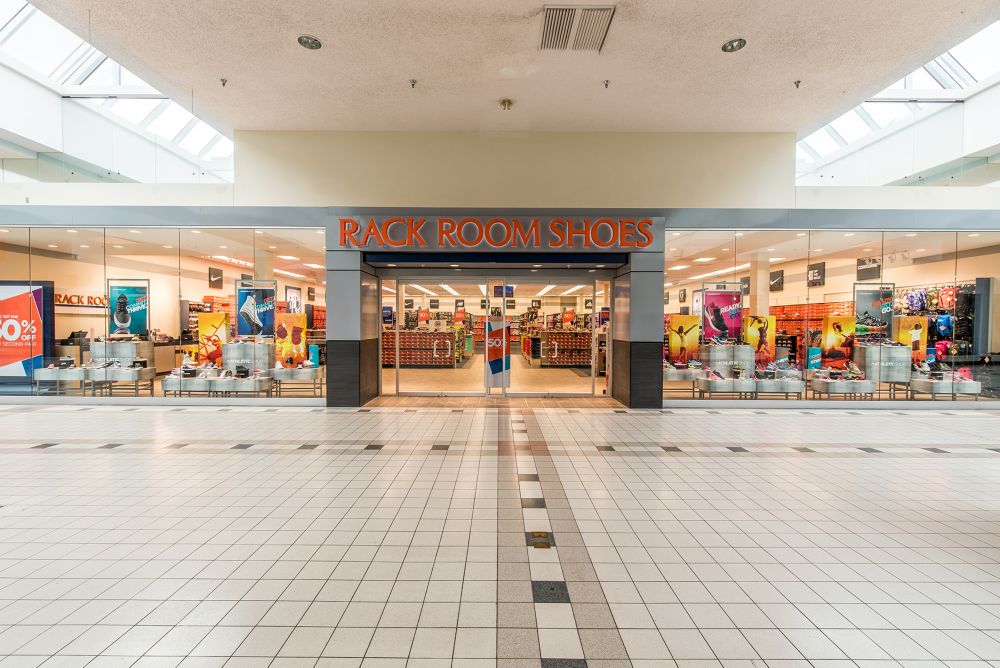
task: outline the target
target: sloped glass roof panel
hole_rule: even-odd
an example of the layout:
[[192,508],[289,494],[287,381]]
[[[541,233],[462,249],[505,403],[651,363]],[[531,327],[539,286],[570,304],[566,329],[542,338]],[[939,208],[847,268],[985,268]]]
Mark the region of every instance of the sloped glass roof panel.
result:
[[810,148],[822,157],[826,156],[841,148],[824,127],[802,140],[808,144]]
[[0,29],[3,29],[6,24],[19,12],[24,8],[27,3],[23,0],[0,0]]
[[1000,72],[1000,22],[996,22],[948,51],[979,83]]
[[48,77],[83,43],[81,39],[38,10],[32,12],[29,18],[17,27],[0,47],[0,51],[26,65],[38,73]]
[[172,104],[162,113],[150,122],[147,129],[151,132],[169,141],[173,141],[177,136],[180,131],[184,128],[193,117],[190,113],[178,105]]
[[192,154],[197,155],[201,152],[208,143],[217,133],[215,130],[202,121],[199,121],[183,139],[179,143],[180,147]]
[[866,102],[859,106],[871,116],[874,121],[882,128],[887,127],[898,120],[912,116],[911,112],[905,103],[897,102]]
[[134,125],[138,125],[155,109],[163,102],[163,100],[151,99],[119,99],[114,101],[109,108],[113,113]]
[[228,138],[224,136],[202,157],[206,160],[223,159],[228,158],[232,156],[234,151],[234,143]]
[[832,122],[830,124],[846,142],[851,143],[862,138],[873,130],[853,109]]

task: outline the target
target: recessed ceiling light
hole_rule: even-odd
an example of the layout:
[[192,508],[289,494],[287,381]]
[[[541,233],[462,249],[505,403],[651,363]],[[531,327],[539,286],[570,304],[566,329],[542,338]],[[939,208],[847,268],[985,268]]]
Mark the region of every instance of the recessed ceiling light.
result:
[[814,248],[812,252],[816,252],[817,253],[822,251],[824,249],[820,248],[816,248],[815,250]]
[[670,248],[667,250],[671,251],[675,251],[678,249],[676,248]]
[[170,245],[163,245],[163,248],[167,249],[171,249],[174,247]]
[[667,268],[667,270],[672,271],[682,270],[687,268],[691,265],[685,265],[681,264],[679,265],[675,265]]
[[917,249],[913,252],[921,253],[919,252],[924,252],[927,250],[923,248],[919,248],[921,249]]
[[124,247],[120,245],[114,245],[113,247],[118,249],[122,249]]
[[722,248],[722,251],[728,251],[731,249],[727,248]]
[[450,286],[446,284],[439,284],[439,288],[440,287],[449,293],[454,296],[458,296],[460,294]]
[[538,269],[530,269],[530,272],[534,273],[538,272]]
[[673,283],[671,282],[666,282],[668,283],[664,283],[664,287],[669,287],[673,285]]
[[743,236],[743,233],[741,232],[736,232],[734,236],[738,237]]
[[807,233],[803,232],[799,232],[801,233],[797,233],[798,238],[799,237],[802,237],[807,235]]
[[912,237],[917,236],[917,233],[909,233],[904,235],[907,237]]
[[10,231],[7,229],[0,229],[0,233],[7,233]]
[[582,285],[576,285],[560,293],[560,296],[563,296],[568,295],[586,286]]
[[138,230],[129,230],[130,233],[136,234],[140,234],[142,233]]
[[202,233],[198,230],[191,230],[191,233],[195,234],[199,234]]
[[966,235],[969,237],[977,237],[981,235],[978,233],[973,233]]
[[258,234],[262,234],[265,233],[261,230],[256,230],[255,233]]
[[325,269],[324,265],[317,264],[313,263],[304,263],[304,266],[315,269]]
[[851,232],[843,234],[846,237],[850,237],[855,235],[855,233]]
[[538,264],[533,264],[532,267],[539,268],[543,266],[544,265]]
[[865,248],[864,247],[863,252],[870,252],[874,249],[869,248]]
[[226,249],[229,248],[225,245],[220,245],[219,248],[222,249]]
[[66,232],[71,233],[77,233],[77,230],[73,229],[67,229]]
[[300,274],[280,269],[273,269],[274,273],[275,273],[295,278],[305,278],[305,276]]
[[449,267],[455,268],[453,267],[458,267],[461,265],[457,264],[449,264]]
[[672,233],[672,236],[680,236],[681,233],[679,232],[676,232]]
[[716,259],[717,258],[711,257],[699,257],[701,258],[696,258],[692,261],[699,263],[703,263],[710,262]]
[[298,261],[299,259],[298,257],[289,255],[278,255],[277,257],[280,259],[292,261]]
[[396,267],[397,265],[392,263],[388,263],[387,266],[390,267]]
[[321,235],[324,234],[325,234],[325,230],[319,229],[321,230],[316,230],[316,233]]
[[604,268],[607,266],[604,264],[599,264],[595,266],[598,268]]
[[786,260],[786,258],[780,257],[771,257],[770,259],[769,257],[769,262],[778,262]]
[[388,286],[384,285],[383,284],[382,289],[384,292],[388,292],[394,294],[396,293],[396,290]]
[[746,38],[739,37],[738,38],[734,38],[727,41],[722,45],[721,50],[726,53],[734,53],[744,48],[747,44]]
[[768,252],[772,252],[776,249],[774,248],[768,248],[767,250]]
[[540,290],[535,296],[539,297],[543,296],[556,287],[557,286],[553,284],[549,284]]
[[308,50],[318,50],[322,48],[322,44],[321,40],[314,36],[306,34],[298,35],[297,41],[299,45]]
[[420,285],[411,283],[410,286],[427,294],[431,296],[438,296],[437,293],[427,289]]
[[56,244],[48,244],[48,247],[51,248],[58,248],[58,245]]
[[273,246],[268,246],[268,249],[275,250],[273,249],[277,249],[277,247],[272,245]]

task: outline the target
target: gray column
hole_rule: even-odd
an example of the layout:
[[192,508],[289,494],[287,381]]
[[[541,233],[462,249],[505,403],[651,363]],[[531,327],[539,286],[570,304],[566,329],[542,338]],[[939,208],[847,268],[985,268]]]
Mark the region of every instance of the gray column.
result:
[[612,396],[627,406],[635,408],[662,408],[663,396],[662,350],[663,340],[663,304],[664,254],[660,252],[631,253],[629,263],[620,269],[613,283]]
[[327,387],[326,402],[328,406],[360,406],[377,396],[379,371],[378,328],[378,281],[372,268],[363,263],[361,251],[329,249],[326,254],[327,358]]

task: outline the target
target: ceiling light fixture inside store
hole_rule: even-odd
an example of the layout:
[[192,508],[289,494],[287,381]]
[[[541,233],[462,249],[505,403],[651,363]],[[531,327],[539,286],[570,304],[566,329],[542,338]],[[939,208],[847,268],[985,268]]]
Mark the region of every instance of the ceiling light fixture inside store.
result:
[[680,236],[681,233],[679,232],[676,232],[672,233],[672,236]]
[[779,257],[771,257],[770,259],[769,257],[769,262],[776,262],[785,261],[786,259],[787,258]]
[[195,234],[199,234],[202,233],[198,230],[191,230],[191,233]]
[[171,249],[174,247],[170,245],[163,245],[163,248],[167,249]]
[[66,232],[71,233],[77,233],[77,230],[71,229],[67,229]]
[[90,246],[85,244],[81,244],[80,247],[81,248],[89,248]]
[[907,237],[913,237],[917,236],[917,233],[909,233],[904,235]]
[[726,53],[734,53],[744,48],[747,44],[746,38],[739,37],[738,38],[734,38],[727,41],[722,45],[721,50]]
[[297,258],[299,257],[288,255],[278,255],[277,257],[282,260],[297,261],[301,258]]
[[255,233],[258,234],[262,234],[265,233],[261,230],[256,230]]
[[214,255],[210,258],[231,264],[235,266],[246,268],[254,268],[254,263],[249,261],[222,255]]
[[873,250],[870,248],[865,248],[864,247],[863,252],[870,252]]
[[586,286],[583,285],[577,285],[567,290],[560,293],[560,296],[566,296]]
[[728,268],[714,271],[690,277],[688,280],[691,281],[738,271],[746,269],[750,267],[750,263],[746,263]]
[[384,285],[383,284],[382,289],[384,292],[388,292],[394,294],[396,293],[396,290],[390,287]]
[[306,276],[292,272],[275,268],[277,269],[273,269],[273,272],[279,274],[290,277],[297,278],[306,278]]
[[843,234],[846,237],[850,237],[855,235],[855,233],[851,232]]
[[767,250],[768,252],[772,252],[776,250],[775,248],[768,248]]
[[317,264],[313,263],[304,263],[304,266],[314,269],[325,269],[324,265]]
[[51,248],[58,248],[58,245],[56,244],[48,244],[48,247]]
[[431,296],[438,296],[437,293],[427,289],[420,285],[411,283],[410,286],[427,294]]
[[113,247],[117,249],[121,249],[124,247],[121,245],[114,245]]
[[130,233],[136,234],[140,234],[142,233],[138,230],[130,230],[129,229]]
[[977,237],[981,235],[978,233],[973,233],[966,235],[969,237]]
[[540,290],[536,295],[536,297],[541,297],[557,287],[553,284],[549,284]]
[[824,250],[821,248],[816,248],[815,250],[814,248],[812,252],[816,253],[821,252]]
[[298,35],[297,41],[299,45],[308,50],[318,50],[322,48],[322,43],[320,39],[314,36],[306,34]]
[[219,248],[222,249],[226,249],[229,247],[225,245],[220,245]]
[[532,266],[536,268],[539,268],[543,266],[544,265],[538,264],[533,264]]
[[449,264],[449,267],[455,268],[461,266],[458,264]]
[[926,249],[924,248],[919,248],[921,249],[917,249],[913,252],[919,253],[924,252],[926,252]]
[[392,263],[388,263],[387,266],[388,267],[396,267],[397,265]]
[[668,271],[677,271],[689,268],[690,265],[678,264],[680,265],[675,265],[667,268]]
[[482,284],[478,285],[478,286],[481,292],[484,297],[487,296],[486,285]]
[[459,293],[450,286],[446,284],[439,284],[439,286],[447,292],[453,295],[454,296],[459,296]]
[[695,258],[693,261],[697,263],[704,263],[713,261],[717,258],[711,257],[701,257],[699,258]]
[[798,238],[799,237],[802,237],[807,235],[807,233],[803,232],[799,232],[801,233],[797,233]]

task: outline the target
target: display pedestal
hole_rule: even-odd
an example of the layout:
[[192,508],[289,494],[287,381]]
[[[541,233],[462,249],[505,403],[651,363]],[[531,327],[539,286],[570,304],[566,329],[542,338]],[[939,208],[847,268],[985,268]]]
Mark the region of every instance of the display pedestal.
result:
[[913,378],[910,382],[910,398],[916,398],[916,394],[930,394],[933,401],[940,395],[950,398],[954,395],[974,395],[977,401],[982,389],[982,383],[977,381],[955,380],[948,378],[944,380],[931,380],[927,378]]
[[874,399],[876,385],[874,381],[868,380],[837,380],[813,378],[810,382],[810,388],[814,399],[824,397],[831,398],[835,396],[852,399]]
[[752,346],[743,344],[737,345],[710,345],[702,347],[698,357],[703,365],[709,369],[717,371],[728,378],[732,375],[731,368],[736,365],[742,366],[746,371],[748,375],[755,367],[754,351]]
[[322,382],[326,372],[320,367],[310,367],[308,368],[278,368],[272,369],[272,378],[274,382],[275,395],[279,397],[291,390],[304,389],[313,397],[322,396]]
[[910,380],[912,364],[912,351],[909,347],[901,346],[855,346],[853,353],[853,361],[865,374],[865,378],[875,383],[896,382],[906,382]]

